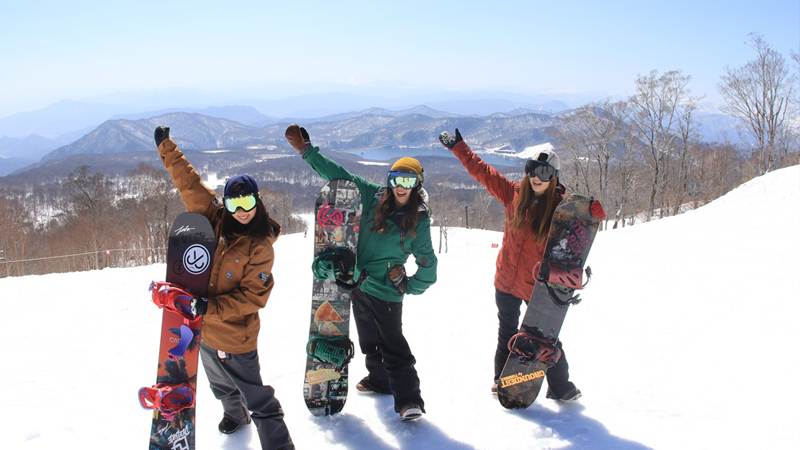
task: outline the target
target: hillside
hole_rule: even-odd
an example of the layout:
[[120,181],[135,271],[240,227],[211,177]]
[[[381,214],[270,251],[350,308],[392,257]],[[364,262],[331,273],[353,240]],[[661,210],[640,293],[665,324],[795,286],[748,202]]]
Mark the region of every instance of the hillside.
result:
[[[438,147],[437,135],[443,130],[459,127],[472,135],[475,149],[509,146],[520,151],[526,147],[548,141],[545,130],[557,121],[547,114],[530,113],[515,115],[495,115],[487,117],[449,117],[428,108],[418,108],[400,113],[373,108],[361,114],[336,116],[303,124],[314,138],[315,145],[334,150],[353,150],[388,147]],[[75,142],[58,148],[43,157],[44,161],[80,154],[103,154],[152,151],[152,133],[156,126],[163,124],[171,127],[173,137],[181,148],[188,150],[205,150],[263,148],[288,149],[284,134],[288,122],[269,123],[261,127],[244,125],[235,121],[193,113],[177,112],[139,120],[118,119],[107,121]]]
[[[301,399],[310,288],[311,239],[299,234],[281,236],[276,245],[275,290],[261,316],[263,322],[259,343],[263,380],[274,387],[286,413],[286,420],[298,448],[353,449],[576,449],[580,450],[795,449],[800,443],[800,386],[794,381],[800,378],[800,289],[794,279],[800,271],[800,167],[794,166],[756,178],[706,206],[668,219],[599,233],[589,261],[595,277],[583,294],[584,301],[569,311],[561,337],[570,362],[572,379],[585,394],[579,402],[565,406],[542,398],[526,411],[505,411],[489,393],[497,325],[492,282],[500,232],[459,229],[450,230],[449,253],[439,255],[439,281],[423,295],[405,298],[404,329],[416,357],[428,413],[417,423],[401,423],[389,398],[351,393],[343,413],[330,418],[311,417]],[[8,369],[0,372],[7,415],[0,425],[3,448],[24,449],[145,447],[151,416],[135,399],[139,387],[154,383],[160,312],[149,301],[147,285],[164,277],[164,265],[133,268],[0,279],[0,340],[6,345]],[[252,425],[227,438],[215,430],[222,413],[201,372],[198,395],[198,450],[223,448],[254,449],[259,447]],[[358,353],[350,368],[355,380],[365,374],[363,357]],[[754,374],[741,367],[759,367]]]

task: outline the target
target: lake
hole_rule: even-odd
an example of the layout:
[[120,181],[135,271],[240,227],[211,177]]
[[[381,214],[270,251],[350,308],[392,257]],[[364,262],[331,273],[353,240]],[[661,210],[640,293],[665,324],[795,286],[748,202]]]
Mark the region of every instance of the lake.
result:
[[[358,156],[366,160],[385,161],[394,160],[406,156],[414,157],[427,156],[432,157],[455,158],[454,155],[443,147],[441,149],[431,148],[390,148],[363,149],[343,152],[353,155]],[[481,158],[490,165],[515,166],[519,165],[523,159],[512,156],[506,156],[494,154],[478,153]]]

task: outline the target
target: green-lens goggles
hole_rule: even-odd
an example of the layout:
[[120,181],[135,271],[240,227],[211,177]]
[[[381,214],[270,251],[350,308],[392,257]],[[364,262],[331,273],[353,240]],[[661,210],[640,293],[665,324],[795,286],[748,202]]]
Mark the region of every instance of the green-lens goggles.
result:
[[393,189],[399,186],[408,189],[412,189],[418,185],[420,181],[420,177],[416,174],[412,172],[389,171],[388,174],[388,183],[389,187]]

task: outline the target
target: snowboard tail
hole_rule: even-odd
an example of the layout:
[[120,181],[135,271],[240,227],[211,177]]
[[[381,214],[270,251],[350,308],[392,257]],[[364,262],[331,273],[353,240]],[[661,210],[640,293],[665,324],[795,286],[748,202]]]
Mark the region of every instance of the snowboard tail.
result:
[[151,424],[149,450],[193,450],[195,446],[195,406],[197,375],[202,318],[192,316],[190,306],[191,299],[196,296],[205,296],[211,271],[211,264],[216,246],[214,231],[206,216],[195,213],[182,213],[174,222],[169,234],[166,282],[153,282],[150,286],[154,303],[163,309],[156,384],[139,390],[139,400],[142,407],[153,410],[153,420]]
[[[498,399],[503,407],[511,409],[526,408],[534,402],[540,391],[549,368],[556,364],[561,355],[558,337],[569,307],[580,302],[580,297],[574,293],[585,286],[591,275],[590,269],[584,267],[602,218],[593,216],[591,210],[593,198],[573,193],[563,200],[555,210],[542,262],[537,267],[538,271],[537,280],[520,327],[520,333],[514,336],[509,344],[510,353],[498,383]],[[584,271],[588,277],[584,282]]]
[[348,364],[353,354],[353,344],[350,337],[351,290],[363,280],[353,280],[362,208],[360,193],[356,184],[348,180],[334,179],[323,186],[316,200],[315,209],[313,279],[309,334],[303,392],[304,400],[310,412],[316,416],[332,415],[342,410],[347,399],[348,385]]

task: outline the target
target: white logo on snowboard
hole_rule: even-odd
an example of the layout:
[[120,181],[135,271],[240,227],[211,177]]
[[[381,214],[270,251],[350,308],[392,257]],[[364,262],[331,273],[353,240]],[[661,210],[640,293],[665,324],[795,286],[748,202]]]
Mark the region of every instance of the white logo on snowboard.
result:
[[206,247],[198,244],[195,244],[186,249],[183,256],[183,264],[186,270],[193,275],[197,275],[202,273],[209,267],[211,258]]

